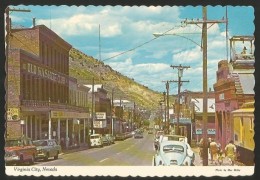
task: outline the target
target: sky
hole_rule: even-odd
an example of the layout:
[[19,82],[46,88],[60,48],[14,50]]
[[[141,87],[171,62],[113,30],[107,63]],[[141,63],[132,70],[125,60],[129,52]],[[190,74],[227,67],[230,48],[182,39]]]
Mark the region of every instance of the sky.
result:
[[[86,54],[104,62],[115,70],[156,91],[162,92],[166,90],[164,81],[171,80],[178,81],[178,70],[169,66],[175,66],[182,65],[191,67],[184,70],[182,80],[190,82],[184,82],[181,87],[181,91],[185,90],[194,91],[203,91],[202,59],[201,38],[201,25],[187,24],[181,23],[186,19],[189,21],[202,19],[202,7],[184,6],[139,6],[141,7],[133,6],[60,6],[10,6],[12,7],[31,10],[31,12],[13,12],[10,14],[13,27],[32,27],[32,18],[36,18],[36,25],[44,24],[60,36],[75,48]],[[207,18],[210,20],[221,20],[226,14],[227,8],[228,20],[228,39],[235,35],[253,35],[255,30],[254,23],[254,8],[249,6],[229,6],[225,7],[219,6],[207,6]],[[221,60],[229,58],[229,52],[227,58],[226,24],[222,23],[217,23],[213,24],[208,24],[208,38],[207,65],[208,87],[213,90],[213,84],[216,83],[216,74],[218,63]],[[178,85],[174,82],[170,84],[170,94],[177,94]],[[241,44],[236,47],[239,52],[246,44]],[[155,39],[154,33],[164,34]]]

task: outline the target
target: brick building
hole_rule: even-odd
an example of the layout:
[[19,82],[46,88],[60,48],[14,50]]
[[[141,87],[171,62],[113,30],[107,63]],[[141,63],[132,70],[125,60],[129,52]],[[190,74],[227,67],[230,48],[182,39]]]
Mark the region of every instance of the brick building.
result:
[[[11,29],[8,42],[7,77],[7,121],[21,120],[23,134],[33,139],[54,138],[68,147],[70,145],[76,143],[86,143],[86,133],[89,115],[87,104],[87,97],[89,88],[83,86],[78,84],[76,79],[69,76],[69,52],[72,46],[66,42],[55,33],[42,24],[31,28],[15,29]],[[12,137],[12,134],[6,133],[7,137]],[[20,129],[16,131],[22,131]]]
[[[230,62],[223,60],[219,61],[218,65],[218,69],[216,73],[217,81],[214,85],[215,96],[216,106],[216,138],[222,145],[222,147],[226,145],[230,139],[234,139],[232,131],[233,125],[231,118],[231,112],[235,110],[240,108],[245,103],[254,101],[254,63],[255,59],[253,53],[253,48],[252,43],[254,40],[254,36],[235,36],[230,39],[231,54],[231,58]],[[248,48],[250,51],[247,55],[245,52],[241,53],[237,53],[236,46],[239,42],[245,47],[247,42]]]

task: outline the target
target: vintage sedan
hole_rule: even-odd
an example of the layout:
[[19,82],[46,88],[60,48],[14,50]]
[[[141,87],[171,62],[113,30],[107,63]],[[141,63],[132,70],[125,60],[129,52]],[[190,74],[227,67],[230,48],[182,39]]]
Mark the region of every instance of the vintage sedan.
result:
[[102,138],[103,145],[110,145],[111,143],[109,138],[105,135],[103,135]]
[[138,138],[143,138],[143,133],[140,131],[139,131],[135,133],[134,137],[135,139]]
[[115,142],[115,137],[111,134],[105,134],[105,136],[109,139],[110,143],[110,144],[114,144]]
[[187,152],[188,148],[185,142],[175,141],[165,141],[161,142],[156,153],[153,158],[153,165],[156,166],[191,166],[192,164],[193,159],[192,154],[191,155],[188,151]]
[[31,164],[34,164],[36,153],[36,147],[32,144],[31,139],[27,138],[18,138],[16,139],[6,139],[5,144],[5,161],[6,165],[15,165],[22,164],[28,162]]
[[60,154],[61,152],[61,146],[57,144],[55,140],[53,139],[45,139],[41,140],[37,140],[33,141],[33,143],[36,147],[37,149],[36,159],[44,159],[46,161],[51,157],[55,158],[53,159],[58,159],[59,152]]

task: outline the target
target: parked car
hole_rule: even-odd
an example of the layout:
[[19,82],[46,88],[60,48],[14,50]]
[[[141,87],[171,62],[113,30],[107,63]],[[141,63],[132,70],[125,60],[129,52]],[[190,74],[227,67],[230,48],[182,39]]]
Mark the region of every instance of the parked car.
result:
[[158,150],[154,156],[153,159],[153,165],[156,166],[162,166],[160,165],[167,166],[191,166],[192,164],[192,159],[193,159],[192,155],[188,153],[187,148],[187,146],[185,142],[175,141],[163,141],[159,146]]
[[125,139],[125,135],[122,133],[117,133],[115,136],[115,140],[118,140],[116,141],[120,140],[124,140]]
[[95,146],[103,147],[102,135],[100,134],[94,134],[90,135],[90,147],[97,147]]
[[153,130],[148,130],[148,134],[153,134]]
[[56,140],[54,139],[43,139],[41,140],[37,140],[33,141],[33,143],[36,147],[37,151],[36,157],[37,161],[39,159],[44,159],[46,162],[49,158],[53,157],[54,159],[58,159],[58,157],[61,152],[61,146],[57,144]]
[[106,135],[103,135],[102,138],[103,145],[110,145],[111,143],[109,139]]
[[105,134],[105,136],[109,139],[110,143],[110,144],[114,144],[115,142],[115,137],[111,134]]
[[34,164],[36,153],[37,153],[36,148],[32,143],[31,139],[27,138],[17,138],[15,139],[6,139],[5,144],[5,163],[8,165],[13,165],[22,164],[26,162],[31,163],[29,164]]
[[143,133],[141,131],[137,131],[134,136],[135,140],[137,138],[143,138]]

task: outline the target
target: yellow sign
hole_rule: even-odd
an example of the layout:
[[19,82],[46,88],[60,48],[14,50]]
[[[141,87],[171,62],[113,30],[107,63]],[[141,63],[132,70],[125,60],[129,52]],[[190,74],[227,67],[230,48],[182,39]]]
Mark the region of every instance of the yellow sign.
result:
[[89,118],[89,113],[83,113],[75,112],[59,111],[51,111],[51,118]]
[[18,108],[8,108],[7,113],[7,120],[16,120],[20,119],[20,109]]

